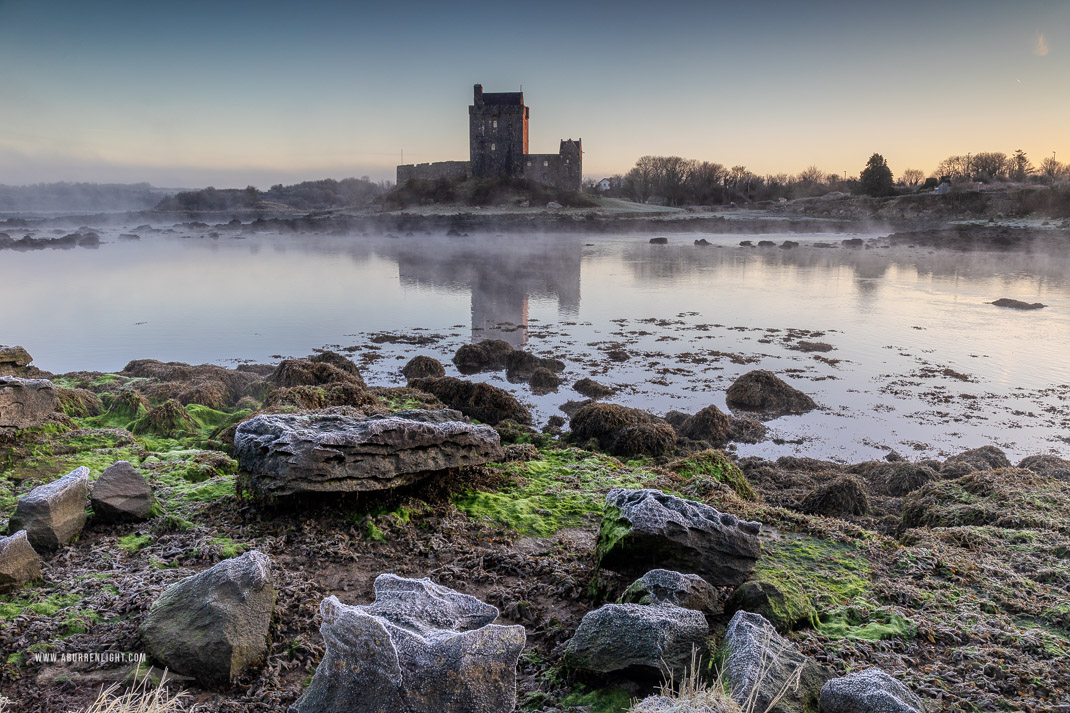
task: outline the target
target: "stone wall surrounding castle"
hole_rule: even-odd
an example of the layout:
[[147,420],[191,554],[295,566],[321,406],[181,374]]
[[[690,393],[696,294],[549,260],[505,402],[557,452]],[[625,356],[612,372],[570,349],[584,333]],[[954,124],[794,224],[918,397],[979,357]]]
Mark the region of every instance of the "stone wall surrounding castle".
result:
[[427,180],[437,180],[441,179],[456,180],[465,180],[471,176],[471,165],[469,161],[446,161],[442,162],[404,165],[397,166],[397,184],[401,185],[405,182],[412,179]]

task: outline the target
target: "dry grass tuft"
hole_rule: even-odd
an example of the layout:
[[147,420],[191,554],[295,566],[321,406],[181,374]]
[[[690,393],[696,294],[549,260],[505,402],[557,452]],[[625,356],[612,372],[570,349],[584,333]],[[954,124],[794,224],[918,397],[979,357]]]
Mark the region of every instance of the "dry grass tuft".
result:
[[158,685],[154,687],[150,685],[148,676],[143,677],[139,683],[123,693],[117,693],[122,686],[122,682],[117,682],[106,689],[102,689],[95,702],[90,707],[79,712],[71,711],[71,713],[182,713],[187,710],[184,701],[186,694],[182,692],[174,693],[163,687],[167,677],[165,672]]

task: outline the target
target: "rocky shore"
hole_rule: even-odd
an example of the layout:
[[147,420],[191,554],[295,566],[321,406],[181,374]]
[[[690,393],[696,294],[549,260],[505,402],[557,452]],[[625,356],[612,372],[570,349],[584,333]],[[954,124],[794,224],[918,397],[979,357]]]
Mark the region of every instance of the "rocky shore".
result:
[[[994,445],[941,458],[910,462],[893,453],[884,460],[847,464],[807,458],[733,458],[726,446],[765,438],[766,423],[822,407],[784,376],[755,366],[727,389],[728,413],[712,405],[693,413],[654,414],[613,403],[614,389],[591,377],[563,384],[561,360],[488,341],[461,347],[452,360],[456,375],[417,346],[392,385],[368,385],[357,364],[335,352],[233,369],[136,359],[116,374],[40,372],[22,347],[0,347],[0,557],[0,692],[23,710],[84,710],[102,683],[130,676],[136,667],[117,654],[146,654],[139,671],[157,675],[166,668],[195,704],[214,711],[525,711],[546,713],[686,711],[1070,710],[1070,525],[1070,461],[1048,452],[1012,462]],[[568,416],[537,425],[522,398],[529,388],[573,388],[582,398]],[[505,372],[518,392],[464,378],[487,370]],[[658,688],[668,678],[692,685]]]

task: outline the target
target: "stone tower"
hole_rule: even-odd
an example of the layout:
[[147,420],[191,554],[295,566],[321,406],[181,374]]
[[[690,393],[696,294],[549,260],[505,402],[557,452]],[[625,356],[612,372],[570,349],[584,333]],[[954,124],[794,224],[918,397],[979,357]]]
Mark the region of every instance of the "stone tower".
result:
[[524,104],[523,92],[495,93],[484,93],[481,84],[475,84],[473,104],[469,107],[470,121],[470,159],[472,176],[477,178],[500,177],[514,177],[522,175],[525,156],[528,152],[528,132],[529,110]]

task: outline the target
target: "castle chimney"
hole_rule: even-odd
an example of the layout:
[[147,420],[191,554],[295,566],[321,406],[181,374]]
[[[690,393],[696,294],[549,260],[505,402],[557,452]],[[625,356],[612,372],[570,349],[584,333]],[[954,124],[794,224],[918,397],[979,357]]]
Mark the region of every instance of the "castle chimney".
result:
[[483,88],[481,84],[474,84],[474,106],[483,106]]

